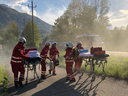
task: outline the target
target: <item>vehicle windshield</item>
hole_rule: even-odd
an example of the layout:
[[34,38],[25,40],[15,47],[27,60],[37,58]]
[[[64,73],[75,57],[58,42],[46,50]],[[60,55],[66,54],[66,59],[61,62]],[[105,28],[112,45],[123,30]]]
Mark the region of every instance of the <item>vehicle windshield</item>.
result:
[[101,41],[100,37],[98,36],[94,36],[89,38],[91,39],[89,40],[94,41]]

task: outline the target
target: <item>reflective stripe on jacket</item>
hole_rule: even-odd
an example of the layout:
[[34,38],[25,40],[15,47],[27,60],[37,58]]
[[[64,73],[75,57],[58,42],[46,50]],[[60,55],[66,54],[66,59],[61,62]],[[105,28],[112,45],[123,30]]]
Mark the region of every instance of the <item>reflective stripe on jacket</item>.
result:
[[47,47],[46,45],[42,50],[40,54],[40,57],[42,57],[42,60],[46,60],[45,59],[50,57],[47,56],[49,49],[48,45]]
[[74,61],[73,58],[73,48],[67,48],[66,51],[65,58],[65,62],[73,62]]
[[10,63],[13,64],[20,64],[21,63],[22,65],[22,60],[24,59],[28,59],[28,56],[24,55],[23,53],[24,47],[22,43],[18,43],[14,48],[13,51]]
[[52,60],[56,58],[56,55],[59,55],[59,52],[57,48],[52,46],[50,49],[49,55]]

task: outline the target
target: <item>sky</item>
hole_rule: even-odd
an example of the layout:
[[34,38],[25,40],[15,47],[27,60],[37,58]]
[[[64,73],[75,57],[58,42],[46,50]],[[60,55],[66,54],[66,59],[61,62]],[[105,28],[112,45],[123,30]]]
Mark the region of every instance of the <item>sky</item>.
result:
[[[70,5],[71,0],[33,0],[33,4],[34,6],[37,5],[36,9],[35,7],[34,10],[34,15],[36,16],[47,23],[51,24],[52,25],[53,25],[56,19],[63,14],[68,7],[69,3]],[[128,23],[128,0],[109,0],[110,5],[110,9],[108,14],[107,14],[109,17],[110,23],[113,27],[117,27],[126,26]],[[23,13],[27,13],[31,15],[31,8],[27,5],[31,6],[31,0],[0,0],[0,4],[5,4],[12,8],[17,10],[18,11]]]

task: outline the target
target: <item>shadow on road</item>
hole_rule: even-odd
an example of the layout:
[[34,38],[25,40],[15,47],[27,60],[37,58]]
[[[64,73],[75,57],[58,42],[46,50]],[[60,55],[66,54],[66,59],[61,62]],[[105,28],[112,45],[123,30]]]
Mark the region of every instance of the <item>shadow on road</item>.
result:
[[96,84],[93,84],[93,81],[88,79],[92,77],[88,76],[85,80],[84,79],[82,83],[81,80],[84,74],[84,72],[83,72],[79,74],[82,74],[80,75],[78,80],[75,82],[66,81],[68,82],[65,81],[66,78],[63,78],[54,83],[48,87],[32,95],[33,96],[89,96],[91,95],[89,95],[90,91],[94,91],[92,93],[93,95],[90,96],[92,96],[96,96],[98,88],[97,90],[97,88],[102,81],[102,80]]
[[28,85],[24,84],[24,87],[17,89],[16,90],[14,86],[13,86],[9,88],[8,87],[7,93],[8,91],[8,96],[19,95],[32,89],[36,88],[38,83],[37,83],[36,79],[35,81],[33,81],[27,84]]

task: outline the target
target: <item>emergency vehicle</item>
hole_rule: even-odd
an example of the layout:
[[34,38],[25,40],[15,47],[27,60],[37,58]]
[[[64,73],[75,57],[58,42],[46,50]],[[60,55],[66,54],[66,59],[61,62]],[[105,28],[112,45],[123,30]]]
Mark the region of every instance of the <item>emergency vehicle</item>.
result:
[[105,44],[104,43],[99,36],[100,35],[89,35],[91,34],[87,35],[86,34],[82,35],[76,36],[76,42],[81,41],[82,43],[82,47],[83,45],[84,49],[90,49],[92,47],[103,47],[101,48],[105,49]]

